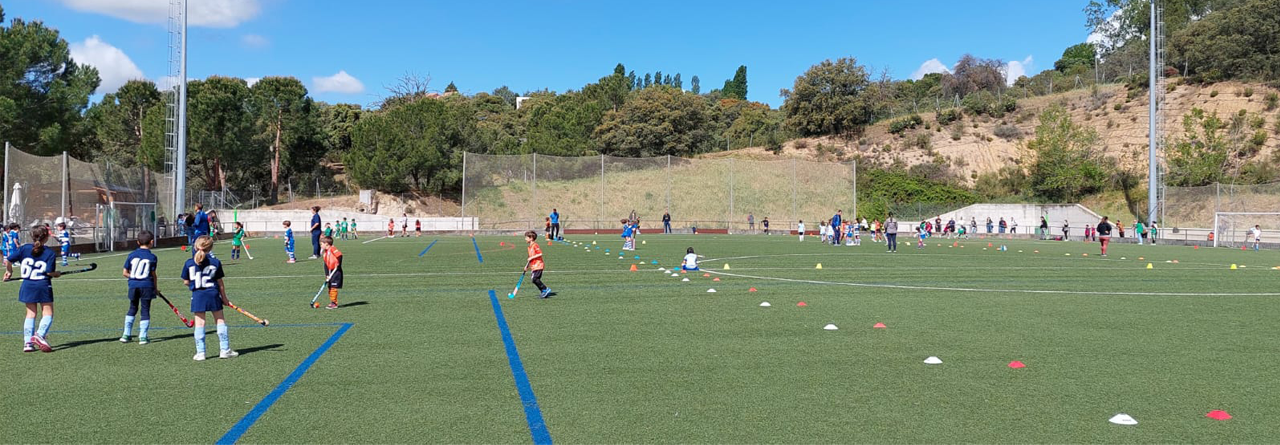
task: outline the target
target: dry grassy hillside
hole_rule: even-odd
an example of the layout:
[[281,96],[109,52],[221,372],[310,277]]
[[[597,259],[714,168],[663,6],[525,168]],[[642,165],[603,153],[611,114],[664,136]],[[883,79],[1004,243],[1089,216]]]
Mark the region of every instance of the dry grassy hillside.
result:
[[[1025,162],[1029,155],[1024,142],[1033,137],[1039,112],[1054,103],[1064,103],[1077,123],[1093,126],[1101,137],[1106,153],[1120,162],[1136,166],[1145,165],[1146,159],[1148,100],[1145,91],[1128,100],[1128,90],[1119,84],[1100,87],[1096,93],[1083,89],[1050,96],[1034,97],[1017,101],[1019,109],[1001,119],[964,117],[956,123],[940,128],[933,112],[919,113],[928,128],[921,127],[895,135],[888,133],[889,121],[878,123],[857,140],[827,137],[796,139],[785,144],[782,155],[818,160],[847,160],[855,156],[883,167],[899,162],[907,166],[941,161],[970,183],[980,174],[995,171],[1005,166]],[[1206,86],[1180,85],[1166,95],[1166,110],[1163,133],[1166,138],[1180,136],[1182,132],[1181,118],[1194,107],[1217,113],[1224,119],[1242,109],[1251,115],[1259,114],[1266,120],[1267,142],[1255,156],[1269,158],[1280,145],[1280,110],[1265,111],[1265,95],[1277,90],[1260,85],[1225,82]],[[774,154],[759,147],[707,155],[710,157],[743,157],[761,159],[777,159]],[[1018,136],[998,136],[997,127],[1017,129]]]

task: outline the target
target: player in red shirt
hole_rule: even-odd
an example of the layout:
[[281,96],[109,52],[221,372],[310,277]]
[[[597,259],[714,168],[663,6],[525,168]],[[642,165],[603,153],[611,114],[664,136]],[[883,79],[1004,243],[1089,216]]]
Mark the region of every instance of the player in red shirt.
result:
[[541,280],[542,275],[545,268],[545,263],[543,259],[543,254],[538,244],[538,235],[533,231],[526,231],[525,236],[528,246],[528,258],[524,271],[532,271],[531,280],[534,285],[540,290],[540,298],[548,298],[554,294]]

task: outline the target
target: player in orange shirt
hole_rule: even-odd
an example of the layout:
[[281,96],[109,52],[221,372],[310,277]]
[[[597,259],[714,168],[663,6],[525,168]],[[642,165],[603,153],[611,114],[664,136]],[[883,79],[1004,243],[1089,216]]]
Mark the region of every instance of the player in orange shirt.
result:
[[548,298],[554,294],[549,288],[545,286],[541,279],[545,267],[545,263],[543,259],[543,254],[537,242],[538,236],[536,232],[532,231],[527,231],[525,237],[528,244],[528,258],[524,271],[532,271],[531,280],[534,285],[540,290],[540,298]]
[[342,264],[343,256],[341,252],[333,245],[333,238],[330,236],[325,236],[320,239],[324,271],[328,281],[329,296],[331,303],[325,308],[330,309],[338,309],[338,293],[342,286],[343,278]]

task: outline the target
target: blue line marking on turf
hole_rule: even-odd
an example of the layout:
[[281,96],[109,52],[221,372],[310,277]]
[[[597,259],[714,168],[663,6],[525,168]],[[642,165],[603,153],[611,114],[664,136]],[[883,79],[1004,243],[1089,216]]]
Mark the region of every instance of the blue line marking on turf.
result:
[[552,444],[552,440],[526,373],[521,360],[513,338],[509,330],[494,290],[489,290],[489,295],[495,316],[498,325],[515,382],[525,413],[527,421],[533,441],[537,445]]
[[483,258],[482,258],[480,250],[476,241],[474,237],[472,237],[473,245],[475,248],[476,253],[478,261],[483,264]]
[[343,323],[339,329],[291,372],[284,380],[255,406],[215,443],[220,444],[235,444],[243,435],[292,385],[296,383],[309,368],[334,344],[348,331],[353,323]]
[[417,257],[421,257],[425,255],[430,249],[433,246],[438,242],[438,238],[437,240],[433,240]]

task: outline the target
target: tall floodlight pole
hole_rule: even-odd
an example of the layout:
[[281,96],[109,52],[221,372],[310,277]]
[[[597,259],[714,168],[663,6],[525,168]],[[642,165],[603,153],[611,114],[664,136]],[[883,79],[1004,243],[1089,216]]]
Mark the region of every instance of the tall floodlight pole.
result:
[[181,48],[179,76],[177,80],[178,85],[177,140],[174,167],[174,210],[175,214],[185,209],[185,196],[187,163],[186,159],[187,85],[187,0],[181,0]]
[[1158,3],[1154,0],[1150,2],[1150,34],[1148,38],[1149,45],[1149,142],[1148,213],[1146,219],[1149,224],[1156,215],[1158,202],[1157,145],[1156,123],[1157,115],[1157,68],[1156,64],[1157,54],[1157,17],[1156,8]]

